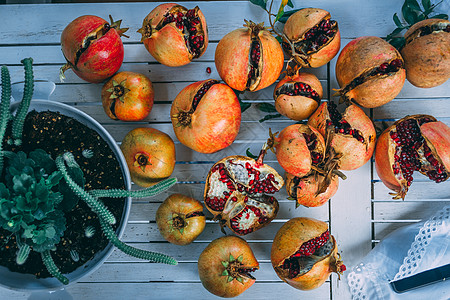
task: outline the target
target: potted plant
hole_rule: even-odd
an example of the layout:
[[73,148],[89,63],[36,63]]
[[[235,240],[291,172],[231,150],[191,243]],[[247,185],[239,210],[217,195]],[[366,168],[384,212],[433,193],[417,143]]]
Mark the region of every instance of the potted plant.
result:
[[[124,158],[111,136],[91,117],[69,106],[51,101],[32,100],[33,91],[32,58],[23,59],[25,74],[23,98],[19,104],[10,105],[11,87],[9,72],[5,66],[1,68],[2,92],[0,107],[0,284],[10,288],[32,290],[54,289],[73,282],[92,272],[104,262],[115,246],[129,255],[155,262],[176,265],[176,260],[163,254],[137,249],[123,243],[119,239],[125,227],[131,203],[130,197],[148,197],[158,194],[176,183],[176,178],[167,179],[144,190],[130,191],[130,179]],[[33,110],[29,112],[30,104]],[[15,116],[10,112],[15,110]]]

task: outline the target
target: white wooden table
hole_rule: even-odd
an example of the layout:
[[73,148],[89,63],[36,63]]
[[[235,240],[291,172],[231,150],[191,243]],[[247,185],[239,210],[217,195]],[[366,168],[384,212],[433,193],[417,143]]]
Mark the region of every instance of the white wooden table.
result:
[[[277,119],[260,124],[258,120],[264,115],[254,105],[243,114],[240,133],[233,145],[215,154],[205,155],[194,152],[177,142],[170,122],[169,113],[171,102],[182,88],[193,82],[210,78],[220,79],[215,69],[214,54],[217,43],[227,33],[242,26],[244,18],[268,24],[266,12],[246,1],[200,1],[181,3],[190,9],[198,4],[206,17],[209,29],[210,43],[206,53],[199,59],[186,66],[175,69],[158,64],[145,49],[136,30],[141,27],[143,18],[159,3],[133,3],[0,5],[0,64],[9,66],[13,82],[23,80],[23,69],[19,61],[26,57],[33,57],[35,78],[57,82],[57,89],[49,99],[71,104],[93,116],[120,142],[127,132],[136,127],[150,126],[168,133],[176,141],[177,163],[174,174],[181,183],[159,197],[133,201],[131,214],[123,240],[135,246],[172,255],[179,261],[178,267],[149,263],[132,258],[116,251],[97,272],[66,289],[76,299],[140,299],[215,298],[202,287],[197,272],[197,260],[200,253],[212,239],[222,236],[218,224],[209,221],[204,231],[192,245],[176,246],[164,241],[158,231],[155,221],[155,212],[161,202],[172,192],[181,192],[202,200],[205,177],[212,164],[225,156],[244,153],[248,147],[252,153],[257,153],[268,135],[268,128],[278,131],[294,122],[287,119]],[[387,189],[379,180],[371,162],[359,169],[345,173],[349,179],[340,182],[339,190],[330,202],[319,208],[295,208],[294,202],[288,200],[284,188],[277,196],[280,202],[280,210],[276,219],[268,226],[245,237],[256,254],[261,266],[256,274],[257,282],[239,298],[242,299],[302,298],[309,299],[351,299],[345,277],[338,283],[336,274],[320,288],[307,292],[296,290],[279,280],[272,268],[270,261],[271,241],[281,225],[292,217],[306,216],[328,221],[346,265],[351,267],[360,261],[376,243],[396,228],[419,220],[431,214],[450,199],[450,182],[434,184],[417,174],[405,201],[391,200]],[[65,62],[60,49],[60,33],[70,21],[84,14],[93,14],[107,19],[110,13],[115,19],[123,19],[123,27],[130,27],[128,39],[123,39],[125,46],[125,58],[121,70],[145,73],[154,83],[156,103],[149,117],[143,122],[134,123],[116,122],[109,119],[102,109],[100,95],[102,84],[90,84],[81,80],[71,71],[66,72],[67,79],[63,84],[58,81],[59,68]],[[393,30],[392,14],[400,11],[403,0],[355,1],[307,0],[294,2],[296,8],[314,6],[330,11],[333,19],[338,21],[342,37],[342,47],[353,38],[365,35],[385,36]],[[417,89],[407,82],[398,98],[383,107],[366,111],[378,125],[383,120],[391,122],[408,114],[429,113],[450,126],[450,80],[442,86],[430,89]],[[325,90],[324,98],[328,98],[331,88],[337,88],[334,72],[335,59],[327,66],[309,71],[317,75]],[[244,100],[253,104],[264,102],[272,103],[273,86],[256,93],[244,93]],[[0,288],[0,299],[25,299],[28,295],[23,292],[15,292]],[[273,154],[269,153],[265,161],[282,173]],[[450,9],[449,1],[444,1],[440,10],[448,13]],[[207,66],[212,69],[211,75],[206,72]]]

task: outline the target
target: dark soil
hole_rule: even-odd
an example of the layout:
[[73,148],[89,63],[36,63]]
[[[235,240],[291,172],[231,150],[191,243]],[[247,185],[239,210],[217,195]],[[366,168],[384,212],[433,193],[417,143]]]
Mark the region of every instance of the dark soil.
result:
[[[125,188],[120,166],[108,144],[93,130],[73,119],[55,112],[40,112],[32,111],[27,116],[24,127],[23,142],[22,147],[13,147],[5,145],[5,150],[22,151],[27,153],[38,148],[43,149],[55,159],[58,155],[68,151],[73,153],[84,174],[86,182],[84,190],[96,189]],[[67,228],[61,241],[56,245],[57,250],[51,252],[53,259],[63,274],[71,272],[84,264],[92,258],[94,254],[104,249],[108,243],[101,231],[97,215],[86,205],[84,201],[80,200],[75,208],[65,215]],[[0,227],[0,265],[8,267],[10,271],[35,274],[38,278],[50,276],[41,260],[40,254],[32,251],[26,262],[20,266],[15,263],[17,248],[14,235]],[[102,198],[104,203],[114,215],[118,223],[122,216],[125,199],[116,199]],[[88,239],[85,235],[85,229],[92,225],[95,229],[95,234]],[[94,156],[88,159],[82,156],[82,150],[89,149],[94,152]],[[79,258],[77,262],[72,259],[70,251],[78,252]],[[6,140],[8,139],[8,128]]]

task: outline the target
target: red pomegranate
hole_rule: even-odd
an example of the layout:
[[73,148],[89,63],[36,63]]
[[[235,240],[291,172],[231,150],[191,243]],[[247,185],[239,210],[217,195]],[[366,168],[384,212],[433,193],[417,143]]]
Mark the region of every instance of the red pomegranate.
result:
[[244,28],[237,29],[224,36],[218,43],[215,53],[215,60],[216,68],[221,78],[232,88],[241,91],[247,90],[252,91],[256,91],[264,88],[275,82],[278,78],[283,67],[284,61],[283,52],[279,43],[268,31],[264,29],[263,23],[257,25],[251,21],[246,21]]
[[271,195],[280,190],[284,183],[283,178],[271,167],[263,163],[263,158],[267,150],[264,147],[257,160],[244,156],[238,156],[240,155],[225,157],[213,165],[207,176],[204,193],[204,202],[207,209],[221,222],[221,226],[227,225],[235,234],[244,235],[255,231],[267,225],[275,218],[279,208],[278,201]]
[[405,63],[406,77],[410,83],[417,87],[424,88],[431,88],[442,84],[450,78],[450,21],[442,19],[426,19],[411,26],[404,35],[406,42],[405,46],[400,50]]
[[333,175],[327,183],[327,177],[320,174],[316,173],[302,177],[298,177],[288,173],[286,175],[286,189],[290,198],[296,201],[296,208],[300,205],[308,207],[317,207],[326,203],[337,191],[339,183],[339,179],[337,175]]
[[106,113],[110,118],[115,120],[119,119],[123,121],[139,121],[145,119],[149,114],[152,109],[154,100],[154,92],[152,83],[145,75],[132,72],[120,72],[116,74],[103,86],[101,94],[102,102],[103,107]]
[[241,294],[251,286],[252,286],[256,279],[250,274],[259,269],[259,264],[247,242],[243,239],[235,236],[225,236],[212,241],[203,251],[200,255],[198,262],[198,271],[200,279],[204,287],[211,293],[217,296],[228,298],[235,297]]
[[394,47],[384,40],[378,37],[368,36],[364,36],[353,40],[344,47],[341,52],[336,63],[336,77],[341,89],[337,92],[345,101],[354,101],[364,107],[369,108],[378,107],[391,101],[398,95],[402,88],[406,77],[403,60],[400,54]]
[[156,222],[161,235],[168,241],[173,244],[180,245],[185,245],[189,244],[197,238],[201,234],[205,227],[206,220],[203,211],[203,205],[198,200],[181,194],[172,194],[160,205],[156,213]]
[[337,54],[340,48],[340,33],[337,22],[331,19],[330,13],[322,9],[316,8],[306,8],[298,11],[291,15],[286,22],[283,31],[286,38],[282,44],[285,51],[301,66],[309,68],[316,68],[326,64]]
[[208,45],[208,32],[205,18],[198,6],[192,9],[188,9],[180,5],[173,3],[167,3],[159,5],[155,8],[144,18],[142,28],[137,31],[143,35],[141,40],[150,54],[159,62],[167,66],[173,67],[182,66],[190,63],[193,59],[198,58],[204,53]]
[[321,221],[309,218],[293,218],[287,222],[280,228],[275,237],[272,245],[271,256],[272,265],[279,278],[295,288],[302,290],[310,290],[321,286],[328,278],[332,272],[342,274],[346,269],[341,260],[334,237],[329,233],[327,224]]
[[123,153],[129,169],[132,181],[142,187],[147,187],[153,185],[159,181],[171,175],[174,169],[176,160],[175,155],[175,146],[173,140],[166,134],[156,129],[145,127],[147,128],[136,128],[127,133],[122,142],[120,147]]
[[404,198],[413,179],[412,175],[414,171],[418,171],[437,183],[447,180],[450,175],[450,128],[442,122],[437,121],[434,117],[427,115],[414,115],[402,118],[396,122],[382,133],[378,140],[375,153],[375,164],[377,172],[380,178],[386,186],[396,192],[392,194],[395,199]]
[[241,119],[241,111],[239,101],[233,90],[225,84],[219,83],[219,81],[210,79],[194,83],[189,85],[182,90],[173,101],[170,112],[173,126],[176,135],[180,142],[186,146],[198,152],[205,153],[212,153],[223,149],[232,144],[236,137],[239,131]]
[[343,170],[354,170],[364,165],[371,157],[375,148],[376,136],[376,132],[373,123],[363,110],[356,105],[351,105],[346,108],[343,114],[339,112],[336,105],[332,102],[326,103],[321,104],[314,114],[308,119],[308,124],[318,130],[322,135],[326,137],[327,142],[339,159],[339,165],[338,169]]
[[307,118],[316,110],[320,103],[323,93],[322,85],[315,75],[308,73],[299,73],[298,69],[291,75],[286,75],[283,79],[279,81],[274,90],[275,108],[281,114],[293,120],[299,121]]
[[61,35],[61,48],[64,56],[67,62],[61,69],[60,77],[64,80],[64,72],[70,68],[82,79],[89,82],[96,83],[101,82],[110,77],[120,69],[124,56],[124,49],[121,37],[128,28],[120,28],[121,20],[114,22],[110,15],[111,24],[99,17],[91,15],[85,15],[77,18],[67,25]]

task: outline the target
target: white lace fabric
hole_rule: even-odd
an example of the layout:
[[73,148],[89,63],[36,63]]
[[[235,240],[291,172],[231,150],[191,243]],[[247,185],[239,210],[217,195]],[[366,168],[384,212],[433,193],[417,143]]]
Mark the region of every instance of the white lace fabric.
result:
[[427,220],[403,227],[390,234],[381,242],[357,265],[353,267],[347,278],[353,300],[368,299],[372,300],[399,299],[429,299],[438,300],[450,299],[450,282],[446,281],[400,294],[395,293],[388,284],[392,280],[398,280],[421,272],[436,267],[450,263],[450,205],[447,205]]

